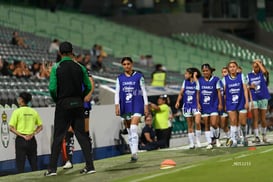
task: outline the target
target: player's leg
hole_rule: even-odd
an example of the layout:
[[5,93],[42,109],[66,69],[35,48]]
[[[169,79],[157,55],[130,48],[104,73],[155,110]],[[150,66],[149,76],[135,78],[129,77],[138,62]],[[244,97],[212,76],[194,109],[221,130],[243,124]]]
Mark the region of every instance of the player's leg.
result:
[[236,137],[238,132],[237,129],[238,116],[237,111],[228,111],[228,115],[230,122],[230,135],[232,142],[231,141],[230,146],[234,146],[233,147],[237,146],[237,141]]
[[140,120],[141,114],[136,113],[132,116],[131,121],[130,129],[131,135],[131,153],[132,155],[131,160],[132,162],[136,162],[138,158],[137,156],[138,148],[139,137],[137,132],[138,130],[138,124]]

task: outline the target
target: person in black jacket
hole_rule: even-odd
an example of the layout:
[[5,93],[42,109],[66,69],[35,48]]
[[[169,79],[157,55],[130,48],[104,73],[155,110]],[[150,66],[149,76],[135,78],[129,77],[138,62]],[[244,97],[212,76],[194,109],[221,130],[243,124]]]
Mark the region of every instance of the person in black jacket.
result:
[[86,162],[86,166],[79,173],[86,174],[91,174],[96,172],[93,164],[92,147],[89,136],[85,133],[84,112],[84,106],[83,108],[84,97],[89,93],[91,89],[91,84],[86,70],[81,64],[77,63],[72,60],[73,54],[73,50],[71,42],[62,42],[60,46],[59,50],[62,57],[61,61],[55,64],[52,68],[50,76],[49,91],[51,96],[56,104],[54,124],[54,136],[52,145],[51,150],[51,154],[49,166],[47,170],[44,175],[47,176],[53,176],[57,175],[57,166],[58,158],[61,148],[62,141],[69,127],[72,126],[76,137],[81,147]]

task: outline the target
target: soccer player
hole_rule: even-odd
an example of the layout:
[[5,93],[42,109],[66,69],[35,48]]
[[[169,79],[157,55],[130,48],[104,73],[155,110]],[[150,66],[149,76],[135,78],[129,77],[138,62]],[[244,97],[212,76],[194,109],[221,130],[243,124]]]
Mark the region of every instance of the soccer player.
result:
[[[221,83],[220,93],[221,91],[222,103],[223,107],[222,111],[219,111],[220,119],[220,125],[225,134],[227,139],[226,142],[226,146],[229,146],[230,144],[230,140],[231,142],[230,136],[228,124],[228,114],[226,112],[225,105],[224,88],[221,80],[220,85]],[[228,69],[225,65],[225,67],[223,67],[221,73],[222,71],[222,78],[226,76],[227,74],[228,76]]]
[[230,135],[232,140],[231,145],[233,147],[237,146],[238,134],[238,121],[241,125],[241,128],[244,139],[243,143],[247,147],[248,143],[246,136],[246,121],[248,106],[248,94],[247,85],[245,77],[243,73],[239,73],[237,72],[238,66],[237,62],[233,60],[232,60],[227,64],[229,74],[225,76],[222,80],[222,81],[224,88],[225,99],[226,109],[230,122]]
[[220,79],[212,74],[216,70],[213,68],[208,64],[202,64],[201,68],[203,75],[203,76],[198,79],[199,84],[197,84],[198,104],[200,104],[200,109],[202,114],[202,118],[205,124],[205,136],[207,140],[208,144],[207,149],[212,149],[213,147],[212,138],[216,140],[216,146],[220,148],[221,144],[219,140],[220,134],[218,121],[219,117],[218,116],[218,112],[222,110],[222,99],[220,89],[221,85],[220,84]]
[[253,119],[253,127],[255,138],[255,142],[258,143],[260,142],[259,134],[258,129],[258,123],[259,119],[261,121],[263,142],[267,143],[266,136],[266,129],[267,125],[266,122],[266,118],[265,116],[267,111],[268,101],[270,99],[270,95],[267,87],[269,83],[269,73],[259,59],[257,59],[253,61],[252,65],[253,71],[249,73],[248,74],[248,81],[251,97],[252,98],[251,107]]
[[183,114],[187,121],[188,127],[188,136],[190,144],[189,149],[193,149],[195,148],[194,141],[194,120],[196,125],[195,127],[196,143],[197,147],[201,147],[201,144],[199,139],[201,135],[201,115],[197,102],[197,92],[196,88],[198,83],[198,79],[201,75],[200,71],[196,68],[187,68],[185,74],[184,73],[185,79],[181,87],[181,89],[176,101],[175,108],[178,109],[181,104]]
[[145,87],[144,78],[142,74],[133,70],[133,60],[129,57],[125,57],[121,59],[121,64],[125,72],[120,74],[117,78],[116,82],[115,103],[115,111],[116,115],[121,117],[124,121],[125,126],[128,132],[129,144],[131,151],[131,162],[136,162],[138,159],[137,153],[138,151],[138,141],[139,139],[137,131],[138,129],[138,124],[142,115],[144,114],[147,115],[148,113],[148,101],[146,92]]

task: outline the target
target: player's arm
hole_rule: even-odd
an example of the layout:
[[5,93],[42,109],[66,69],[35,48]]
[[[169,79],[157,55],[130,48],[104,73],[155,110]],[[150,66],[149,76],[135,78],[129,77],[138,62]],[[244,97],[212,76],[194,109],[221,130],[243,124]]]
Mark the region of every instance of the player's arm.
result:
[[120,116],[120,96],[119,98],[120,88],[119,79],[117,78],[116,82],[115,97],[115,110],[116,116]]

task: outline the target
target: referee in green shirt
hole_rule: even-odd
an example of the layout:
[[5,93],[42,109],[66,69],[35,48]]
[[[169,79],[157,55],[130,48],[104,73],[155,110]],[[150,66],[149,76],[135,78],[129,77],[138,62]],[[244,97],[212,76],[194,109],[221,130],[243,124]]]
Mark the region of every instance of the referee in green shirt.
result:
[[20,93],[17,101],[19,106],[19,108],[13,111],[9,124],[10,128],[10,131],[17,135],[15,140],[15,144],[16,162],[18,173],[24,172],[25,159],[27,158],[30,164],[32,171],[37,170],[37,143],[35,137],[35,135],[39,133],[43,128],[41,119],[37,111],[32,108],[28,107],[28,103],[30,102],[32,98],[31,94],[25,92]]

